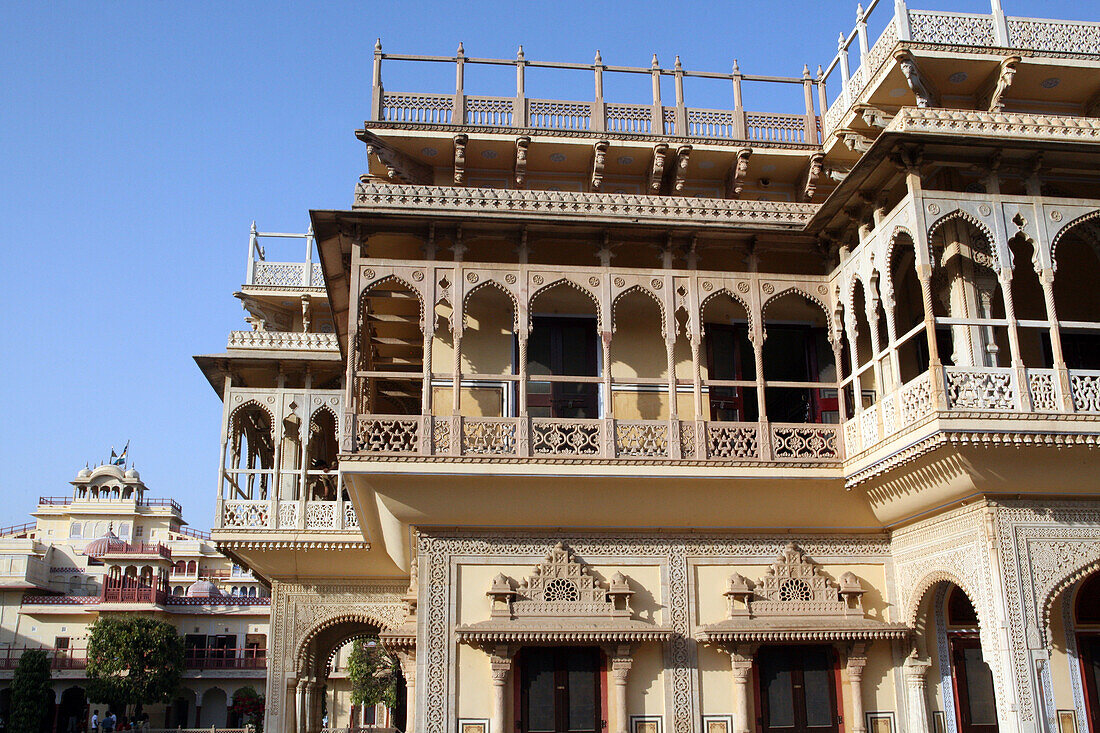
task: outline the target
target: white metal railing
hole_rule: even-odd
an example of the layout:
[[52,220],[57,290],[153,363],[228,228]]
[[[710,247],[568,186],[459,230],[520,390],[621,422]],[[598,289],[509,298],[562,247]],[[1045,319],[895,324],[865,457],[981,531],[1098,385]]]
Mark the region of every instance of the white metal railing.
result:
[[[254,221],[250,233],[245,285],[292,289],[305,288],[324,288],[323,271],[320,264],[313,261],[313,238],[312,225],[304,234],[269,232],[258,232]],[[305,239],[305,261],[297,262],[268,261],[266,250],[261,242],[266,239]]]

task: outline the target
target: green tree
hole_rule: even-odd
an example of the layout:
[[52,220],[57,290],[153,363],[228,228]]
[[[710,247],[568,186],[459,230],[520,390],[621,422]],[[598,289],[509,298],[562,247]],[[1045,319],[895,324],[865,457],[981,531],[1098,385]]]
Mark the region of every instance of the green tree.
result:
[[234,695],[230,710],[240,716],[242,722],[254,726],[257,733],[262,733],[265,708],[265,698],[249,685],[239,689]]
[[353,705],[366,704],[371,706],[381,703],[391,709],[397,706],[398,686],[401,680],[398,660],[384,649],[376,637],[354,641],[348,660],[348,677],[351,687],[351,700]]
[[90,700],[117,708],[117,712],[124,712],[129,704],[135,705],[134,713],[138,714],[144,705],[168,701],[170,694],[177,689],[184,665],[184,641],[171,624],[148,617],[128,616],[117,618],[101,616],[90,628],[87,649],[88,696]]
[[52,694],[50,690],[51,670],[49,657],[46,651],[38,649],[23,651],[15,670],[11,686],[11,698],[12,704],[9,730],[13,733],[39,733],[49,708],[46,701],[52,701]]

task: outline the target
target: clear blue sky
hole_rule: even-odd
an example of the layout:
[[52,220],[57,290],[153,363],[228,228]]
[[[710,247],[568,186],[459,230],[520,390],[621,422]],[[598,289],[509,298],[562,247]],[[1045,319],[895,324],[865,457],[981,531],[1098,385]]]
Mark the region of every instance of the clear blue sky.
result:
[[[798,76],[804,63],[826,65],[835,53],[837,34],[852,29],[856,2],[535,2],[179,3],[9,2],[0,7],[0,219],[3,235],[0,401],[0,523],[25,522],[39,495],[69,495],[75,472],[131,439],[130,455],[154,495],[178,498],[193,526],[210,528],[216,485],[220,404],[190,356],[224,350],[227,331],[246,327],[233,293],[243,280],[249,222],[269,231],[304,231],[309,208],[347,208],[366,159],[352,133],[368,114],[372,47],[379,35],[388,52],[451,55],[461,40],[469,56],[512,58],[522,42],[528,59],[589,62],[599,47],[607,64],[646,66],[655,51],[665,66],[679,53],[686,68],[727,72],[736,57],[744,73]],[[390,64],[383,79],[390,91],[454,91],[450,67],[420,78],[411,64]],[[529,74],[528,96],[588,99],[592,80],[580,75]],[[1003,0],[1007,14],[1097,20],[1098,10],[1087,3]],[[482,67],[467,71],[467,92],[513,94],[514,76],[487,74]],[[746,88],[746,107],[756,111],[798,111],[801,95],[794,87],[775,101]],[[988,13],[985,0],[912,0],[911,7]],[[713,87],[689,106],[727,106],[724,87]],[[649,80],[639,76],[638,85],[621,91],[644,102]],[[884,24],[893,1],[883,0],[872,29]]]

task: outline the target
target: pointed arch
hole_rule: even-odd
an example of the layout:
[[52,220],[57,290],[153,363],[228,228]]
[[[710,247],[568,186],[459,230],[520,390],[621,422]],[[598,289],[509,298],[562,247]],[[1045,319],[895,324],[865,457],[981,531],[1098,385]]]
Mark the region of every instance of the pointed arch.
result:
[[933,248],[933,236],[938,229],[948,222],[954,220],[961,220],[967,222],[979,231],[984,237],[992,262],[991,267],[994,271],[1001,269],[1002,265],[996,245],[996,240],[992,232],[986,224],[972,214],[960,208],[956,208],[938,219],[928,228],[929,261],[935,263]]
[[571,287],[584,295],[592,302],[596,313],[598,330],[605,330],[606,326],[605,316],[598,297],[586,287],[567,277],[562,277],[540,287],[528,300],[528,322],[526,326],[529,332],[532,325],[531,319],[532,315],[531,305],[543,294],[559,286]]
[[739,295],[727,288],[722,287],[715,290],[709,294],[700,302],[698,315],[700,326],[700,336],[704,336],[704,316],[707,307],[710,302],[720,295],[724,295],[742,307],[746,315],[749,334],[753,332],[754,323],[753,314],[747,302]]
[[662,300],[651,290],[641,285],[636,284],[625,289],[613,298],[611,306],[611,317],[610,328],[613,332],[616,328],[616,313],[618,304],[621,299],[629,294],[637,292],[649,296],[656,304],[660,313],[661,327],[661,334],[667,333],[668,323],[668,315],[665,310],[665,306]]
[[512,304],[513,312],[513,330],[518,331],[520,316],[520,308],[518,299],[515,294],[505,285],[494,279],[486,279],[469,289],[463,298],[463,320],[462,327],[464,330],[467,326],[467,318],[469,301],[473,295],[487,288],[492,288],[498,290],[510,299]]
[[381,285],[388,283],[392,283],[396,284],[412,293],[416,298],[419,308],[419,314],[420,322],[423,323],[425,315],[425,307],[424,298],[420,288],[401,277],[395,274],[390,274],[372,281],[361,289],[359,297],[359,313],[361,314],[368,298],[371,292]]
[[1063,226],[1055,235],[1052,239],[1050,247],[1050,257],[1052,269],[1057,270],[1056,249],[1065,234],[1069,233],[1075,226],[1094,220],[1100,219],[1100,209],[1098,209],[1075,218]]
[[[299,676],[308,674],[310,666],[320,661],[314,643],[323,633],[332,630],[332,636],[337,639],[353,629],[353,633],[369,633],[376,635],[382,631],[395,628],[387,619],[385,613],[377,613],[368,607],[349,611],[339,610],[327,616],[322,616],[297,642],[294,654],[294,668]],[[345,631],[341,631],[340,627],[351,627]],[[334,649],[339,648],[340,644],[332,644]],[[345,643],[350,636],[343,638]],[[327,651],[324,656],[328,658]]]
[[229,423],[231,430],[235,429],[241,413],[248,407],[257,408],[266,414],[269,422],[269,427],[273,429],[275,423],[274,414],[271,408],[254,399],[249,399],[234,408],[230,415]]
[[1050,626],[1055,600],[1063,593],[1079,582],[1093,574],[1100,571],[1100,557],[1095,557],[1080,560],[1067,569],[1063,568],[1059,576],[1047,584],[1040,601],[1039,607],[1041,632],[1049,645],[1050,642]]
[[766,317],[768,308],[779,299],[792,293],[800,295],[815,304],[821,309],[824,318],[827,323],[830,321],[829,309],[820,298],[810,294],[803,288],[797,286],[790,286],[771,295],[763,304],[761,310],[762,321],[766,324]]
[[950,583],[962,590],[970,600],[977,614],[980,631],[986,627],[983,621],[983,611],[980,604],[975,601],[979,597],[974,589],[957,575],[947,570],[935,570],[926,574],[913,586],[905,612],[905,624],[911,628],[915,628],[919,620],[920,608],[925,597],[933,588],[941,583]]

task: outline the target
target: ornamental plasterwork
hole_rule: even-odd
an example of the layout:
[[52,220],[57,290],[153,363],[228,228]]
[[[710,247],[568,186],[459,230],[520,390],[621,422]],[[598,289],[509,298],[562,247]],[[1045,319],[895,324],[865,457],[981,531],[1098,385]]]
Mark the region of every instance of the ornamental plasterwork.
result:
[[883,132],[910,133],[917,132],[942,133],[947,132],[970,136],[1009,139],[1040,139],[1053,142],[1063,141],[1100,140],[1100,119],[1095,118],[1034,114],[1026,114],[933,108],[919,108],[905,107],[898,112]]
[[1009,644],[1021,718],[1025,720],[1035,720],[1036,706],[1032,684],[1031,651],[1050,646],[1049,626],[1053,603],[1058,593],[1088,570],[1100,567],[1100,505],[1094,502],[1007,501],[998,503],[995,512],[1007,603],[1020,611],[1008,614]]
[[677,223],[687,220],[735,226],[766,225],[787,229],[802,229],[818,210],[818,204],[748,200],[700,199],[690,197],[628,194],[611,194],[580,192],[427,186],[381,183],[366,177],[356,187],[354,209],[369,209],[374,212],[421,213],[427,206],[439,213],[449,212],[485,215],[498,214],[511,216],[524,213],[547,217],[559,216],[610,221],[665,221]]
[[322,629],[342,620],[351,620],[383,629],[400,627],[408,610],[403,598],[406,588],[404,583],[385,580],[354,583],[335,579],[326,584],[324,578],[308,584],[274,582],[272,586],[271,621],[271,648],[268,659],[268,675],[267,698],[273,719],[272,730],[281,730],[280,718],[285,708],[282,700],[288,680],[299,674],[307,652],[305,645]]
[[[648,558],[661,565],[666,577],[668,622],[674,633],[665,648],[666,668],[671,679],[667,708],[672,714],[670,729],[675,733],[692,733],[698,713],[696,643],[692,635],[689,557],[743,559],[776,557],[790,540],[790,536],[739,538],[720,535],[653,535],[600,533],[566,537],[538,532],[483,534],[468,532],[433,534],[418,532],[419,569],[424,596],[418,609],[422,620],[418,638],[419,677],[425,690],[417,715],[418,729],[431,733],[448,733],[453,710],[455,647],[450,633],[454,623],[449,589],[453,586],[457,564],[462,556],[504,558],[541,558],[559,541],[566,543],[579,557],[621,558],[636,561]],[[801,539],[800,547],[817,558],[873,558],[884,561],[890,553],[885,536],[822,536]]]
[[845,572],[836,584],[823,574],[817,564],[808,559],[800,547],[794,543],[788,543],[763,576],[754,583],[738,573],[731,574],[727,585],[728,614],[726,620],[705,626],[698,635],[700,640],[713,643],[775,641],[792,639],[847,640],[902,639],[908,636],[910,630],[902,624],[885,622],[867,617],[862,606],[863,586],[852,572]]

